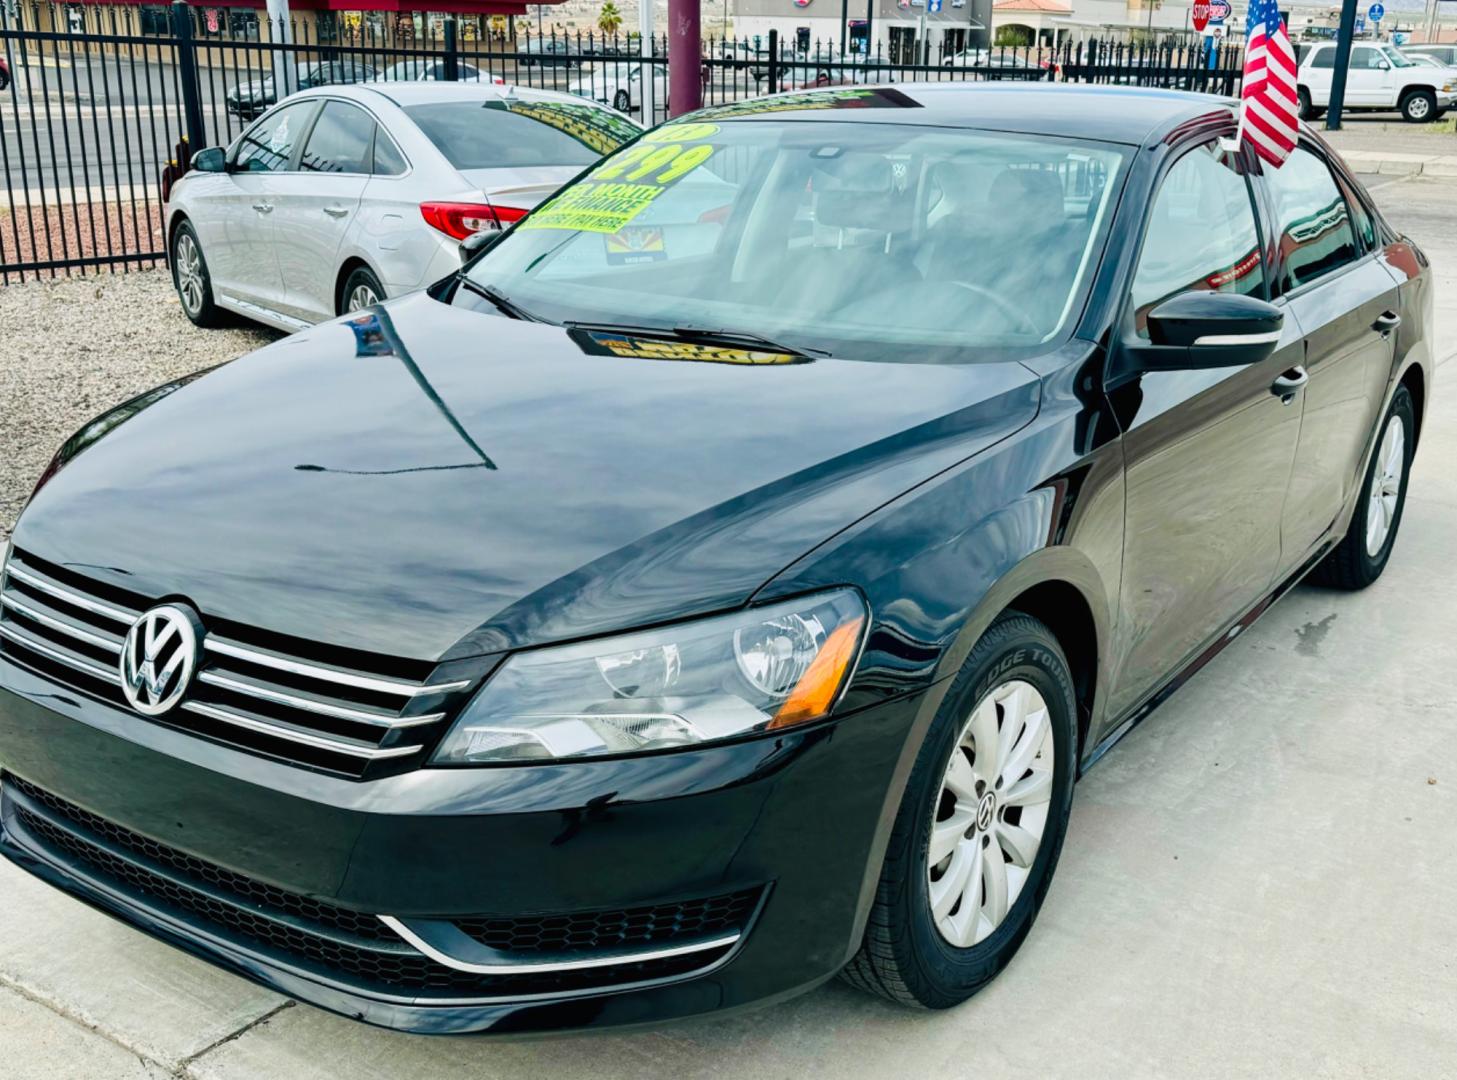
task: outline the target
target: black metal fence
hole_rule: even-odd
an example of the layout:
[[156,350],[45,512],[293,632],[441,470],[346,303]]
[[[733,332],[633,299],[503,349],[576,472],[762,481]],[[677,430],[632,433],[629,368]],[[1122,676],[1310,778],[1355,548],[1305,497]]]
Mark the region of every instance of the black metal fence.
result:
[[[161,176],[180,151],[230,142],[277,99],[304,87],[371,80],[437,79],[502,83],[574,93],[632,113],[649,126],[667,118],[667,39],[652,39],[645,50],[637,33],[536,34],[503,18],[317,12],[288,26],[273,26],[251,9],[26,3],[15,20],[0,5],[0,169],[5,174],[0,211],[0,283],[100,269],[129,270],[163,261]],[[830,42],[791,42],[771,33],[760,39],[705,39],[699,66],[705,104],[720,104],[766,93],[819,86],[961,80],[1052,80],[1167,87],[1230,95],[1238,90],[1242,56],[1234,47],[1209,51],[1171,39],[1155,46],[1093,40],[1056,48],[996,48],[985,50],[843,54]]]

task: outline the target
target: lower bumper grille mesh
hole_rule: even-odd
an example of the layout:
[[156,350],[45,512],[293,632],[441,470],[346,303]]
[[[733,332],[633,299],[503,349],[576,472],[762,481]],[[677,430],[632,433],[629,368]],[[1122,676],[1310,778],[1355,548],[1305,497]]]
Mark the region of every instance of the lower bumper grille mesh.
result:
[[[491,975],[464,972],[432,960],[402,941],[373,915],[356,912],[270,886],[159,843],[91,813],[8,773],[3,778],[6,820],[13,818],[30,842],[55,863],[118,887],[143,905],[258,954],[316,974],[356,992],[462,1000],[567,995],[689,975],[718,961],[729,949],[568,971]],[[616,925],[625,911],[550,916],[456,920],[460,928],[485,943],[499,942],[502,926],[510,926],[518,950],[531,938],[552,949],[563,942],[560,926]],[[760,890],[749,890],[742,905],[732,897],[630,910],[647,913],[683,907],[721,919],[727,911],[741,912],[739,927],[751,916]],[[707,917],[679,921],[697,934],[710,927]],[[601,935],[598,947],[611,946],[629,938]]]

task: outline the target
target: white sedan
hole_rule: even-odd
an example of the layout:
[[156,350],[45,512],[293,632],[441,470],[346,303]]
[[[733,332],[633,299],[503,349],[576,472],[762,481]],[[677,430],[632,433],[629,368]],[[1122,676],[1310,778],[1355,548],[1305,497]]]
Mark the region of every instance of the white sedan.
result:
[[559,93],[481,83],[399,82],[304,90],[271,109],[227,148],[214,147],[195,154],[192,169],[173,185],[163,206],[169,257],[183,311],[199,326],[218,325],[227,310],[289,332],[423,287],[460,269],[460,242],[476,232],[506,228],[592,162],[641,132],[636,122],[597,104]]
[[[569,94],[610,105],[620,113],[640,110],[643,104],[642,83],[642,64],[625,61],[591,68],[583,72],[569,87]],[[668,75],[664,65],[655,65],[651,81],[652,104],[655,110],[663,108],[668,100]]]

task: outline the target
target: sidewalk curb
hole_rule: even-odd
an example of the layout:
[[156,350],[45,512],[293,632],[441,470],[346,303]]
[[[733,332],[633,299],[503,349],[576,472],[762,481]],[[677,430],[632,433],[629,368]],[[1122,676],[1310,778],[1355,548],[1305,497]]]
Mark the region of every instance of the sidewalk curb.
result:
[[1421,176],[1439,179],[1457,179],[1457,154],[1429,155],[1393,152],[1348,150],[1341,153],[1341,157],[1357,172],[1372,172],[1383,175]]

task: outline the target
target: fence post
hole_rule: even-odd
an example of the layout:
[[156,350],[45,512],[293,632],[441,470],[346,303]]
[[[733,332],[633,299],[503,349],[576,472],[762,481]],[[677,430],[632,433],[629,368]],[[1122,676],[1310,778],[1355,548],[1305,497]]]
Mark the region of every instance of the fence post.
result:
[[777,29],[771,28],[768,34],[768,49],[769,53],[767,71],[768,93],[772,94],[778,92],[780,86],[779,69],[779,39]]
[[459,63],[457,51],[457,25],[456,20],[453,16],[446,19],[444,25],[444,45],[445,53],[443,61],[443,80],[451,82],[459,81]]
[[[185,0],[175,0],[171,5],[172,32],[175,39],[179,78],[183,100],[185,131],[191,153],[195,153],[208,145],[204,124],[197,67],[196,48],[192,32],[191,12]],[[179,162],[179,166],[186,167],[188,162]]]

